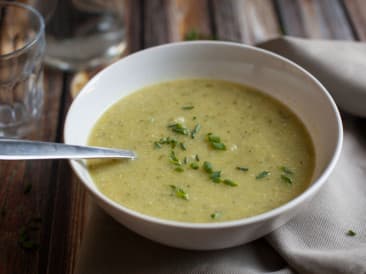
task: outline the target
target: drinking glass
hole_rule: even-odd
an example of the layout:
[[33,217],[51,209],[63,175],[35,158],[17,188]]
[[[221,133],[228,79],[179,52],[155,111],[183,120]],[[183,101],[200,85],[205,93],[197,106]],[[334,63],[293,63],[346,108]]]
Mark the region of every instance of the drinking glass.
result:
[[43,81],[42,64],[45,48],[44,21],[41,15],[33,8],[27,5],[21,3],[0,1],[0,137],[23,137],[33,128],[37,119],[41,114],[43,99]]
[[[47,2],[52,13],[46,24],[46,38],[47,44],[45,62],[47,64],[60,69],[73,71],[92,68],[107,64],[119,57],[125,49],[125,23],[123,19],[124,5],[124,1],[120,0],[39,0],[35,3],[42,3]],[[49,3],[55,3],[54,6]]]

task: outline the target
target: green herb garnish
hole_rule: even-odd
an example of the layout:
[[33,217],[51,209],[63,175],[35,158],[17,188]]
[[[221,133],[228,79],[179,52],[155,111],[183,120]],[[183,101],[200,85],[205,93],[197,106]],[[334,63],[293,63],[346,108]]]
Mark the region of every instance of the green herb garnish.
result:
[[167,143],[171,145],[171,148],[175,148],[178,143],[178,141],[174,138],[172,138],[168,137],[167,139]]
[[211,173],[213,172],[213,168],[211,163],[206,161],[203,163],[203,167],[204,169],[207,173]]
[[212,143],[213,142],[217,142],[217,143],[221,142],[221,138],[218,136],[211,134],[213,133],[208,133],[207,136],[208,141]]
[[263,171],[259,173],[256,177],[256,179],[261,179],[266,177],[271,174],[269,173],[271,172],[265,171]]
[[210,174],[210,178],[213,182],[218,183],[222,182],[221,181],[221,171],[215,171]]
[[172,150],[169,156],[170,162],[175,165],[180,166],[181,164],[180,160],[176,157],[175,152]]
[[178,143],[178,142],[175,138],[167,137],[163,137],[165,138],[161,138],[159,141],[155,141],[154,143],[154,147],[158,149],[159,149],[163,146],[162,145],[166,144],[170,144],[171,146],[171,148],[175,148]]
[[170,185],[171,188],[174,192],[176,197],[186,200],[189,200],[189,195],[182,189],[174,185]]
[[189,41],[195,40],[199,40],[200,39],[202,35],[198,33],[195,29],[193,29],[191,30],[185,34],[184,40]]
[[195,156],[196,161],[199,162],[200,160],[199,156],[198,155],[197,153]]
[[201,125],[200,124],[196,124],[194,128],[191,133],[191,138],[194,139],[197,134],[200,130],[201,129]]
[[349,231],[345,234],[348,236],[349,236],[353,237],[357,235],[356,232],[355,232],[352,230],[347,230]]
[[197,168],[198,170],[199,166],[196,162],[192,162],[190,165],[191,168],[196,170]]
[[221,212],[215,211],[217,212],[215,212],[210,215],[211,219],[217,219],[221,216]]
[[27,224],[22,227],[19,231],[19,237],[18,242],[21,248],[25,249],[26,250],[34,250],[39,248],[39,243],[38,243],[31,239],[31,235],[32,231],[35,231],[40,229],[39,225],[41,222],[41,218],[33,218],[29,220]]
[[184,40],[188,41],[197,40],[215,40],[217,39],[213,36],[203,34],[198,32],[197,30],[193,29],[185,33]]
[[194,108],[194,106],[190,105],[186,105],[188,106],[183,106],[182,109],[185,110],[190,110]]
[[217,150],[226,150],[226,148],[225,144],[221,143],[218,143],[214,142],[210,144],[212,145],[212,147]]
[[24,188],[23,193],[25,194],[29,194],[31,192],[32,188],[32,184],[31,183],[27,183]]
[[188,158],[185,156],[183,160],[183,164],[187,164],[188,162]]
[[235,182],[231,180],[227,179],[223,180],[223,183],[227,185],[231,186],[235,187],[233,186],[237,186],[239,185]]
[[295,173],[287,167],[285,166],[281,166],[280,169],[285,173],[289,175],[293,175]]
[[181,149],[185,151],[187,150],[185,149],[187,149],[185,144],[181,142],[180,145]]
[[207,135],[207,139],[210,144],[211,144],[212,148],[216,149],[217,150],[226,150],[226,148],[225,144],[221,142],[221,138],[218,136],[211,134],[213,133],[208,133]]
[[162,148],[162,146],[159,142],[155,141],[154,144],[154,148],[158,149]]
[[236,169],[241,171],[245,171],[244,172],[249,170],[249,168],[245,167],[241,167],[237,166]]
[[284,174],[282,174],[281,177],[281,179],[285,182],[289,184],[292,184],[293,182],[293,180],[288,176]]
[[183,172],[184,170],[185,169],[181,166],[177,166],[174,170],[178,172]]
[[170,128],[173,132],[184,135],[189,135],[189,129],[188,129],[185,127],[180,123],[174,123],[176,124],[169,125],[168,128]]

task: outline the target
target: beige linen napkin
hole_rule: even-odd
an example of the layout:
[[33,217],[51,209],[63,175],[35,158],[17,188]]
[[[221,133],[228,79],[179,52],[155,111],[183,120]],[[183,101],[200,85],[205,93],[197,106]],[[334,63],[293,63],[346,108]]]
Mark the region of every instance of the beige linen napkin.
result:
[[366,118],[366,43],[346,41],[320,40],[311,40],[289,37],[284,37],[271,40],[267,42],[260,44],[259,47],[275,52],[290,59],[305,68],[321,81],[330,92],[340,108],[358,116]]
[[[168,247],[152,242],[137,235],[117,223],[96,206],[91,205],[90,214],[83,240],[76,271],[77,274],[89,274],[152,273],[241,273],[245,274],[258,273],[351,273],[366,273],[366,120],[344,115],[344,146],[339,163],[332,175],[317,197],[315,197],[310,207],[288,223],[264,238],[242,246],[218,251],[188,251]],[[312,67],[328,82],[336,81],[337,85],[328,86],[337,94],[339,88],[348,90],[356,82],[366,89],[366,82],[362,82],[359,78],[366,78],[365,70],[360,70],[359,60],[339,58],[343,63],[334,61],[343,54],[327,55],[325,51],[319,60],[314,53],[321,41],[305,41],[301,39],[290,39],[286,38],[264,44],[268,50],[272,47],[283,55],[290,54],[298,63],[302,56],[310,56],[308,70]],[[342,79],[335,79],[338,70],[348,59],[350,75]],[[346,42],[343,46],[348,55],[352,55],[354,44]],[[319,64],[332,57],[333,65],[324,66]],[[330,53],[334,42],[328,42],[327,46]],[[352,230],[357,234],[353,236],[347,235],[348,230]],[[351,66],[355,60],[355,69]],[[322,69],[327,70],[322,75]]]

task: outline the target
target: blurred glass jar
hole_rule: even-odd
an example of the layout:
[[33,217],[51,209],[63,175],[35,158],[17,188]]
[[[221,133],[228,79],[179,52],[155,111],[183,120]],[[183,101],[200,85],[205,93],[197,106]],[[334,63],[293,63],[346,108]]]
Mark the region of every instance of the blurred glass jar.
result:
[[46,19],[46,36],[47,46],[46,50],[45,63],[51,66],[64,70],[79,70],[88,69],[107,64],[120,57],[126,47],[125,40],[124,2],[120,0],[33,0],[35,7],[39,9]]
[[29,6],[14,2],[6,2],[0,1],[0,137],[22,137],[28,134],[34,127],[36,118],[37,120],[41,113],[43,101],[43,93],[42,64],[45,48],[44,25],[44,21],[39,12]]

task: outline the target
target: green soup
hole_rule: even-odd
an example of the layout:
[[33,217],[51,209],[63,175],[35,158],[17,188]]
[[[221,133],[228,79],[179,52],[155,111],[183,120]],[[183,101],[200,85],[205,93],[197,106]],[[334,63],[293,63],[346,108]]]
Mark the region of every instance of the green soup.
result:
[[255,89],[229,82],[203,79],[188,79],[161,83],[146,87],[124,98],[113,105],[105,112],[93,128],[89,140],[89,145],[131,149],[137,152],[139,159],[126,161],[118,160],[101,160],[89,162],[89,171],[97,187],[107,196],[118,203],[144,214],[171,220],[191,222],[214,222],[238,219],[260,214],[282,205],[302,193],[310,183],[314,167],[314,150],[310,137],[301,121],[284,105]]

